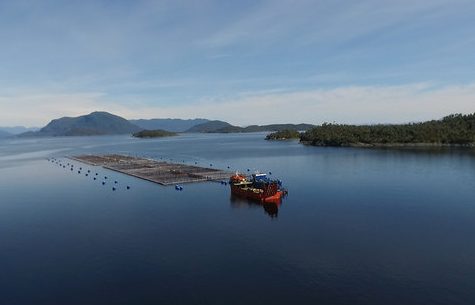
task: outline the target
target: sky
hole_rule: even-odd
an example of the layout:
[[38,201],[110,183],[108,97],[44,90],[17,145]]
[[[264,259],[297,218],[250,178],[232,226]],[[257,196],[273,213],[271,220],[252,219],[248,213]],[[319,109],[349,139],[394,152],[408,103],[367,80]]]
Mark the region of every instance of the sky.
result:
[[363,124],[412,122],[439,118],[452,113],[475,113],[475,1],[471,0],[367,0],[219,1],[48,1],[0,0],[0,126],[42,126],[57,117],[82,115],[95,111],[107,111],[129,119],[146,118],[203,118],[224,120],[237,125],[303,122],[317,124],[328,122]]

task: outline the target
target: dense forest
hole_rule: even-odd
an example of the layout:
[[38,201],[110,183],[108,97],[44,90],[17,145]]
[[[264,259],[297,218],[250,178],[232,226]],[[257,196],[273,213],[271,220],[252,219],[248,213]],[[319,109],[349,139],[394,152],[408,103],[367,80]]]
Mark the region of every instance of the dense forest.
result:
[[296,139],[300,138],[300,134],[298,131],[290,129],[287,129],[283,130],[271,133],[267,135],[265,139],[268,140],[281,140]]
[[352,125],[330,124],[326,123],[301,134],[300,138],[301,142],[319,146],[366,146],[389,145],[408,145],[419,144],[442,145],[474,145],[475,141],[475,113],[469,115],[455,114],[447,116],[440,120],[434,120],[425,122],[417,123],[393,125]]

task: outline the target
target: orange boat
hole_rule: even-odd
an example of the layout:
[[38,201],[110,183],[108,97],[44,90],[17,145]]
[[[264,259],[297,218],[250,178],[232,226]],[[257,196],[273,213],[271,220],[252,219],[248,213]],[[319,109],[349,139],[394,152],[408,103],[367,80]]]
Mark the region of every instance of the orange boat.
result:
[[284,195],[288,193],[286,190],[281,188],[282,183],[278,180],[272,180],[268,178],[265,174],[257,173],[249,177],[236,173],[235,175],[231,176],[229,182],[231,189],[231,193],[236,196],[243,197],[248,199],[257,200],[261,202],[279,202]]

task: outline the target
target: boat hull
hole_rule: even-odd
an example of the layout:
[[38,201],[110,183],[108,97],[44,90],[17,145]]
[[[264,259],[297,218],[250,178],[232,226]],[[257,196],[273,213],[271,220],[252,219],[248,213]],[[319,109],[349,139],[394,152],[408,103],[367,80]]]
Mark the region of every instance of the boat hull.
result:
[[232,194],[240,197],[258,201],[263,202],[279,202],[283,195],[283,191],[279,190],[276,186],[272,186],[272,185],[265,189],[245,188],[231,184],[231,190]]

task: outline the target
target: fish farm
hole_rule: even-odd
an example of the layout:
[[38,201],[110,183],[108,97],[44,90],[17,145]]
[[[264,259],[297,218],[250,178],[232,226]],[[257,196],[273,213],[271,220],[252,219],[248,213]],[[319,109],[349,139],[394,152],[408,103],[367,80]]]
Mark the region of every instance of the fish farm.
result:
[[163,185],[171,185],[179,183],[188,183],[210,181],[217,181],[229,178],[233,173],[222,170],[184,164],[172,163],[137,157],[115,154],[110,155],[84,155],[68,157],[71,159],[94,166],[101,166],[104,168],[142,179],[157,183]]

